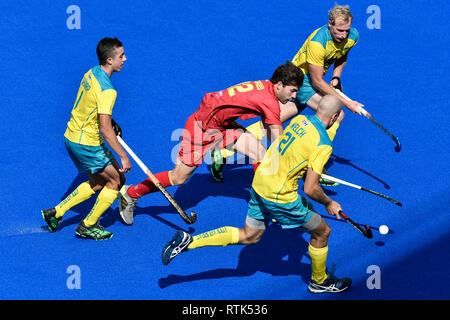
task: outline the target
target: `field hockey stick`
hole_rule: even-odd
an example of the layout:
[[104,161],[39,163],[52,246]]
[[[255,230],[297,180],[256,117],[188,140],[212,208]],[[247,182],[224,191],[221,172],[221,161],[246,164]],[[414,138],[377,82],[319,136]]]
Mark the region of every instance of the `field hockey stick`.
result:
[[175,209],[183,220],[188,224],[193,224],[196,220],[197,216],[195,212],[191,210],[191,217],[189,217],[183,209],[179,205],[166,189],[162,186],[158,180],[141,160],[137,156],[131,149],[123,140],[120,136],[117,136],[118,141],[127,152],[132,157],[142,170],[150,179],[152,183],[156,185],[161,192]]
[[349,218],[344,212],[340,211],[339,210],[339,214],[343,217],[345,221],[351,225],[361,233],[361,234],[370,239],[374,236],[373,235],[372,231],[368,225],[364,225],[364,228],[363,228],[358,224]]
[[[395,151],[400,153],[401,149],[401,145],[399,139],[395,136],[387,129],[377,121],[370,115],[369,114],[369,117],[367,112],[364,108],[360,107],[359,106],[359,111],[365,116],[373,123],[392,139],[396,144]],[[345,99],[350,101],[351,99],[343,93],[338,89],[335,89],[338,94]]]
[[403,206],[401,205],[403,204],[398,201],[387,196],[377,192],[349,182],[344,181],[340,179],[324,174],[322,174],[321,177],[328,180],[355,188],[361,190],[368,192],[383,198],[399,206]]

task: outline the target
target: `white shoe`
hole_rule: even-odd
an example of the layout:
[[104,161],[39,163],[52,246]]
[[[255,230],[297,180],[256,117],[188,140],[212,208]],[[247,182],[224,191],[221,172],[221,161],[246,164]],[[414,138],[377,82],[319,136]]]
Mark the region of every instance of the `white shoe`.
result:
[[120,190],[118,194],[119,206],[119,212],[121,217],[125,224],[130,225],[133,223],[134,214],[134,210],[138,200],[138,198],[134,198],[130,196],[127,193],[128,188],[129,190],[130,185],[124,185]]

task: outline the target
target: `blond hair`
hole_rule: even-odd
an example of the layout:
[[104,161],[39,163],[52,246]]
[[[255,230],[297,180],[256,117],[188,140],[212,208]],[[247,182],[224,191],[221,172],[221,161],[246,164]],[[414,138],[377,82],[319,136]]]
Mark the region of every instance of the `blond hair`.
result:
[[350,9],[348,5],[341,6],[336,3],[334,8],[330,10],[329,9],[328,15],[329,13],[329,20],[330,20],[333,25],[337,19],[341,19],[346,23],[347,23],[354,18],[353,17],[350,11]]

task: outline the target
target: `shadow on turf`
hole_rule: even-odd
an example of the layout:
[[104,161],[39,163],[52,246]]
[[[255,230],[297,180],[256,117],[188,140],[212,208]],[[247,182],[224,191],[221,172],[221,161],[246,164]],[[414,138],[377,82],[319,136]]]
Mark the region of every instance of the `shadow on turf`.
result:
[[[215,182],[209,173],[194,173],[192,177],[184,185],[178,186],[176,190],[172,195],[183,209],[188,213],[190,208],[194,208],[201,202],[205,200],[209,197],[216,197],[218,196],[239,199],[249,201],[249,191],[251,186],[254,173],[252,168],[246,167],[242,167],[242,165],[228,165],[228,168],[224,170],[224,182],[220,183]],[[156,206],[142,207],[136,206],[135,215],[147,214],[173,228],[173,224],[157,215],[165,213],[172,213],[177,214],[176,210],[169,204],[166,206]],[[330,196],[337,195],[334,191],[324,189],[325,193]],[[245,215],[245,211],[241,214]]]
[[[217,279],[231,277],[243,277],[250,276],[257,272],[264,272],[276,276],[299,275],[304,283],[308,283],[310,278],[311,270],[310,264],[301,262],[302,257],[307,255],[308,242],[302,238],[303,231],[299,229],[282,229],[278,224],[270,224],[260,241],[257,244],[245,246],[240,253],[238,263],[236,268],[221,268],[188,275],[170,275],[167,277],[159,279],[158,283],[161,288],[165,288],[175,284],[193,281],[212,279]],[[220,257],[220,247],[217,247],[217,258]],[[191,254],[186,251],[186,255]],[[215,259],[211,255],[211,259]]]
[[[326,166],[327,170],[329,168],[335,163],[343,164],[354,168],[368,176],[376,180],[382,184],[385,188],[386,189],[390,189],[390,186],[385,182],[379,178],[370,173],[365,170],[360,168],[352,163],[351,162],[350,160],[340,157],[334,154],[332,154]],[[341,179],[344,180],[346,179],[342,177],[336,177]],[[331,173],[328,174],[332,175]]]
[[[175,191],[172,187],[167,189],[182,208],[187,212],[209,197],[215,197],[219,196],[240,199],[247,201],[249,200],[249,188],[250,190],[253,174],[253,170],[248,168],[242,168],[237,170],[227,170],[226,175],[226,180],[222,183],[215,182],[209,173],[194,173],[190,179],[183,185],[178,186]],[[148,214],[154,217],[159,214],[164,213],[178,213],[168,202],[168,206],[157,206],[139,207],[139,203],[135,211],[135,215],[144,214]],[[159,192],[152,195],[148,195],[145,197],[152,197],[154,196],[163,197]]]
[[[97,197],[99,193],[96,193],[89,199],[70,209],[64,216],[64,218],[59,225],[58,228],[60,230],[72,225],[78,225],[88,214],[94,205]],[[71,193],[82,183],[89,180],[89,177],[84,173],[79,173],[74,179],[63,195],[61,197],[59,201],[61,201],[67,197]],[[101,219],[101,224],[105,227],[107,227],[114,223],[116,220],[120,219],[118,212],[116,212],[110,208],[103,215]],[[78,214],[74,216],[70,212],[75,212]]]
[[[199,203],[209,197],[222,196],[243,199],[247,201],[249,197],[249,189],[253,175],[253,170],[248,168],[240,168],[242,169],[227,171],[227,182],[217,184],[209,174],[194,173],[190,180],[183,185],[176,188],[168,188],[169,191],[183,209],[187,212],[189,208],[193,208]],[[68,226],[77,225],[81,220],[85,218],[92,208],[98,195],[98,193],[87,200],[70,209],[70,210],[64,217],[59,226],[59,230],[63,229]],[[190,233],[194,232],[193,227],[186,230],[175,224],[159,216],[161,214],[165,214],[169,213],[178,214],[176,210],[167,202],[167,206],[156,206],[142,207],[136,206],[135,215],[146,214],[176,230],[181,229]],[[121,219],[117,208],[114,210],[110,208],[101,216],[101,225],[106,228],[117,222],[123,223]],[[85,173],[81,173],[75,177],[70,185],[65,192],[56,203],[63,200],[71,193],[82,183],[90,179]],[[152,195],[146,195],[146,197],[164,197],[158,192]],[[77,215],[71,215],[70,211],[78,213]],[[180,225],[185,225],[183,221],[180,220]]]
[[[225,181],[221,183],[216,183],[209,173],[194,173],[192,177],[183,185],[168,190],[183,209],[187,212],[209,197],[214,197],[219,196],[240,199],[247,201],[249,200],[249,192],[254,174],[252,168],[248,166],[236,165],[230,164],[225,167],[224,172]],[[186,230],[175,224],[159,216],[161,214],[165,214],[169,213],[178,214],[176,210],[168,203],[166,206],[154,206],[142,207],[136,206],[135,215],[146,214],[175,230],[181,229],[190,233],[195,232],[191,226]],[[65,215],[59,226],[60,230],[71,225],[78,224],[90,211],[93,206],[98,195],[98,193],[87,200],[69,210],[78,213],[76,216]],[[102,215],[101,224],[106,228],[117,222],[123,223],[118,212],[117,208],[114,210],[110,208]],[[82,173],[76,176],[64,194],[61,196],[60,201],[64,199],[78,186],[89,179],[88,176]],[[336,192],[324,189],[325,193],[331,196],[336,195]],[[158,192],[152,195],[147,195],[144,197],[164,197]],[[185,224],[180,218],[180,225],[185,226]]]

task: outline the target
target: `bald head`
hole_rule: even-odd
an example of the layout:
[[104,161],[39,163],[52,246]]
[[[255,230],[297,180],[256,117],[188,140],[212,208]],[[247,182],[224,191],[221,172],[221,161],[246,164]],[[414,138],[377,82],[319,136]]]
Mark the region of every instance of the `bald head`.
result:
[[331,127],[338,119],[341,111],[341,102],[336,96],[332,95],[325,95],[320,101],[317,108],[316,115],[324,124],[327,129]]
[[327,117],[330,117],[337,113],[341,110],[341,103],[339,99],[335,96],[333,95],[325,95],[320,101],[318,105],[317,112],[318,113],[323,115]]

